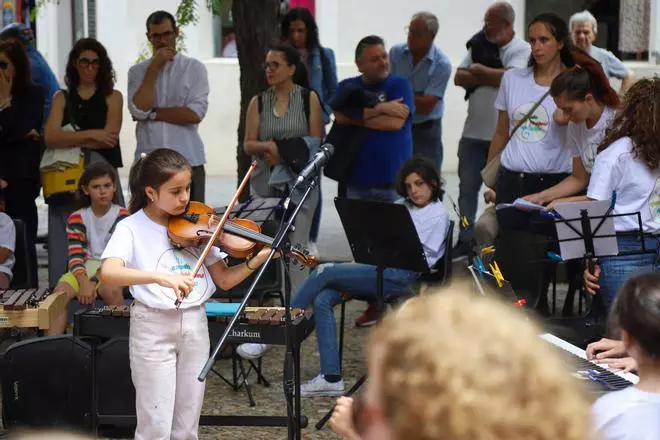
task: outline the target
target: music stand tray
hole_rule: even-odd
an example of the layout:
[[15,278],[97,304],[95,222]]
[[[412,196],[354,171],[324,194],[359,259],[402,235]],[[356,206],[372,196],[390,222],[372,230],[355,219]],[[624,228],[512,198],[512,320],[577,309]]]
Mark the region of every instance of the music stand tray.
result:
[[383,268],[398,268],[423,273],[429,270],[423,248],[408,209],[402,204],[378,202],[355,199],[335,198],[335,204],[356,262]]

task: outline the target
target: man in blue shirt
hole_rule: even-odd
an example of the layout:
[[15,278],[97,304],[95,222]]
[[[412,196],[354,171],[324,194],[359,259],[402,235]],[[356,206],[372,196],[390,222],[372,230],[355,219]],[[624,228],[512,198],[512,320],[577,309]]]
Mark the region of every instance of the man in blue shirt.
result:
[[335,123],[356,125],[366,127],[368,131],[365,141],[361,147],[351,172],[346,180],[347,197],[392,202],[398,199],[394,184],[398,170],[403,163],[412,156],[412,116],[415,106],[411,87],[406,78],[390,74],[388,56],[382,38],[374,35],[363,38],[358,44],[355,55],[356,64],[361,75],[356,77],[346,79],[339,84],[337,94],[341,93],[342,88],[351,85],[356,85],[378,96],[380,103],[373,108],[365,108],[361,120],[352,119],[339,112],[335,112]]
[[25,48],[30,61],[32,78],[33,82],[42,87],[45,93],[44,106],[44,121],[48,118],[52,97],[61,88],[55,75],[42,55],[34,46],[34,37],[32,31],[25,25],[18,23],[14,23],[7,26],[0,31],[0,41],[7,41],[12,40],[22,44]]
[[[346,79],[339,84],[337,94],[341,94],[344,87],[356,85],[368,92],[377,95],[380,103],[372,108],[365,108],[361,119],[357,120],[335,111],[335,123],[357,125],[367,128],[367,134],[345,183],[347,197],[374,201],[395,202],[399,197],[394,187],[397,173],[402,164],[412,156],[412,116],[415,110],[415,102],[410,83],[405,77],[390,74],[389,60],[383,39],[373,34],[364,38],[358,43],[355,54],[355,61],[361,76]],[[355,322],[355,326],[367,326],[377,323],[377,308],[374,302]]]
[[433,43],[439,27],[437,16],[429,12],[418,12],[412,18],[408,28],[407,42],[392,47],[390,51],[391,73],[405,77],[409,80],[415,95],[415,113],[413,119],[412,133],[413,137],[413,153],[430,159],[441,169],[443,157],[442,134],[442,118],[444,110],[443,98],[452,70],[451,63],[448,57],[437,47]]

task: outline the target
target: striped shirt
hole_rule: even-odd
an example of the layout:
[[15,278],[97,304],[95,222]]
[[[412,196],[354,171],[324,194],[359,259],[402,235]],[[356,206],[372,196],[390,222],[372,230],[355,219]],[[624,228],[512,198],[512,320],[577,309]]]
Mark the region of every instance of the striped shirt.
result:
[[[276,97],[271,87],[260,93],[261,101],[261,106],[258,141],[291,139],[309,135],[309,125],[305,111],[302,87],[294,84],[289,97],[289,106],[284,115],[278,115],[276,109]],[[277,195],[269,186],[271,170],[267,162],[262,158],[254,156],[252,160],[257,160],[257,166],[251,177],[251,195],[261,197],[272,197]]]
[[[90,206],[73,212],[68,218],[66,228],[68,244],[68,270],[73,273],[85,272],[85,264],[91,257],[91,232],[95,225],[93,224],[97,218],[91,211]],[[106,244],[117,223],[131,214],[124,208],[113,205],[107,215],[114,215],[114,219],[108,219],[110,222],[110,227],[107,233],[101,238]]]

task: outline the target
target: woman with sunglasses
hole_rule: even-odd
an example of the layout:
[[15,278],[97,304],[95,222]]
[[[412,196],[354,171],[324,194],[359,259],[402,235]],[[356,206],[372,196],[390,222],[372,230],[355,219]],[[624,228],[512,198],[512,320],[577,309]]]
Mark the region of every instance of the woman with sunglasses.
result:
[[12,218],[23,220],[27,229],[30,269],[33,281],[37,279],[37,264],[35,244],[37,235],[38,219],[36,202],[40,189],[40,181],[39,166],[41,147],[39,132],[43,120],[44,92],[42,88],[32,82],[29,59],[22,45],[14,41],[0,42],[0,176],[7,184],[4,193],[7,214]]
[[[317,138],[319,142],[323,134],[323,121],[320,101],[317,94],[309,88],[308,75],[299,53],[293,46],[286,44],[278,44],[268,51],[264,65],[266,77],[269,87],[251,99],[247,110],[244,148],[245,152],[257,160],[257,167],[251,177],[250,195],[257,198],[280,198],[288,195],[288,190],[271,178],[274,172],[287,166],[283,158],[285,152],[279,150],[277,141],[299,138]],[[295,229],[290,235],[291,243],[305,246],[309,240],[311,224],[319,196],[318,191],[314,191],[309,197],[296,218]],[[306,277],[307,271],[303,269],[291,270],[292,290],[296,288]]]
[[440,439],[463,440],[485,439],[492,440],[529,439],[540,440],[584,440],[590,438],[589,402],[578,381],[570,375],[557,351],[538,337],[539,329],[514,307],[492,298],[477,297],[467,288],[453,286],[451,290],[412,298],[383,319],[382,324],[374,330],[367,345],[368,379],[364,392],[356,400],[345,396],[338,400],[330,422],[331,428],[345,440],[433,440]]
[[[69,53],[65,81],[67,88],[55,94],[50,114],[47,120],[44,133],[47,147],[52,149],[82,147],[86,163],[103,162],[110,164],[115,170],[123,165],[119,143],[119,134],[122,122],[123,97],[121,93],[114,89],[115,75],[110,58],[102,44],[92,38],[85,38],[78,41]],[[49,281],[52,286],[67,270],[67,260],[58,256],[67,255],[67,244],[66,227],[68,217],[75,209],[74,194],[55,194],[48,199],[48,232]],[[117,189],[114,203],[124,207],[124,200],[118,175],[116,175]]]

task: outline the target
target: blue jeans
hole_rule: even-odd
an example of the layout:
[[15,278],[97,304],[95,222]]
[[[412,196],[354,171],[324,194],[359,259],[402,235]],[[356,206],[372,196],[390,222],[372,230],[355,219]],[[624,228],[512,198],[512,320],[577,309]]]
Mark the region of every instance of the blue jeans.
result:
[[402,197],[394,189],[376,188],[366,188],[350,186],[347,186],[346,191],[346,196],[347,198],[381,202],[394,202]]
[[468,228],[461,228],[459,235],[459,241],[466,244],[470,243],[474,234],[474,227],[478,205],[479,192],[483,181],[480,173],[486,163],[490,141],[463,137],[459,141],[458,151],[459,165],[458,164],[459,184],[459,190],[458,205],[460,213],[468,219],[469,223]]
[[[291,302],[291,307],[298,308],[306,308],[313,305],[318,348],[320,356],[321,373],[325,375],[340,375],[341,371],[339,360],[337,334],[333,307],[342,301],[341,292],[348,292],[354,297],[362,299],[375,299],[377,295],[377,271],[375,266],[352,263],[329,263],[318,266],[303,283]],[[388,268],[384,270],[383,283],[383,288],[386,295],[406,292],[420,275],[406,270]]]
[[[599,279],[600,291],[607,310],[609,310],[619,290],[626,280],[634,275],[651,270],[658,270],[660,266],[658,263],[656,253],[649,254],[640,254],[636,255],[602,258],[600,263],[601,269],[601,274]],[[617,236],[617,240],[619,252],[634,251],[641,250],[641,244],[638,238],[631,236]],[[647,251],[656,251],[658,244],[658,239],[654,237],[647,237],[645,240],[645,246]]]

